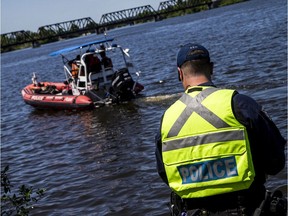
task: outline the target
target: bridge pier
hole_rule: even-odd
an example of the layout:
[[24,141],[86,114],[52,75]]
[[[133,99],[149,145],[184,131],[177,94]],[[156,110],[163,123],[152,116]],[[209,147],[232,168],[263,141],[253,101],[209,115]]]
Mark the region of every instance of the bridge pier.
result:
[[163,20],[163,18],[160,14],[156,14],[154,17],[154,20],[155,22]]
[[218,8],[220,3],[221,3],[221,0],[214,0],[208,5],[209,9]]
[[41,46],[41,44],[37,41],[32,41],[32,48],[36,48]]

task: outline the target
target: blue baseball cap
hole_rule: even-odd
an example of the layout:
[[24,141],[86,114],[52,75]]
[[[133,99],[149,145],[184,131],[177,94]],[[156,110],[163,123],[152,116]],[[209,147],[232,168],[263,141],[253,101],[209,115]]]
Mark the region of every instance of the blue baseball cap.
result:
[[177,67],[181,67],[185,62],[193,60],[208,59],[206,60],[210,61],[210,58],[209,53],[207,49],[201,45],[197,44],[188,43],[188,44],[183,45],[180,49],[177,55]]

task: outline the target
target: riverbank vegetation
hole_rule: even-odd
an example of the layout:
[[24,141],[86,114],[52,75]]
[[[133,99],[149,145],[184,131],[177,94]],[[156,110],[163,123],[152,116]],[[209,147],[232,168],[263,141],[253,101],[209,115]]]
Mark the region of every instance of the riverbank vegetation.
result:
[[24,216],[28,216],[35,203],[39,201],[44,195],[45,189],[37,189],[36,191],[30,186],[23,185],[19,186],[18,190],[15,194],[12,190],[13,186],[10,181],[10,177],[8,176],[9,166],[6,166],[1,172],[1,216],[8,216],[15,215]]

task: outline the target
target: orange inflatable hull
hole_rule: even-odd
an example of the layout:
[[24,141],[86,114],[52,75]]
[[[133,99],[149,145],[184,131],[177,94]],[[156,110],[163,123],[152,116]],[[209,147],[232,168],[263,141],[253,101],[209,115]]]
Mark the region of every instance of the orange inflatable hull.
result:
[[[41,87],[35,87],[33,83],[27,86],[21,91],[23,99],[24,99],[25,103],[30,105],[38,109],[44,109],[65,110],[78,110],[93,109],[93,101],[88,97],[84,95],[80,95],[62,94],[63,90],[71,91],[68,86],[63,83],[45,82],[41,82]],[[60,94],[45,93],[41,93],[40,90],[48,86],[53,86],[56,92],[60,92]]]

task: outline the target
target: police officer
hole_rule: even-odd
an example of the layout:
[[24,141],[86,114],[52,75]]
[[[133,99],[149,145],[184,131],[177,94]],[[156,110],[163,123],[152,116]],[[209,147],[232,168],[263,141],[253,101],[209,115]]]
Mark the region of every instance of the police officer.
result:
[[160,130],[156,137],[156,155],[158,172],[163,181],[172,189],[171,198],[171,215],[183,215],[194,212],[194,215],[252,215],[255,210],[265,198],[265,187],[266,175],[274,175],[280,172],[285,166],[285,157],[284,148],[286,142],[273,122],[265,113],[260,105],[251,98],[241,94],[234,90],[216,88],[212,81],[213,64],[210,60],[209,52],[206,48],[198,44],[188,43],[179,50],[177,57],[178,76],[185,90],[184,95],[165,111],[162,118]]

